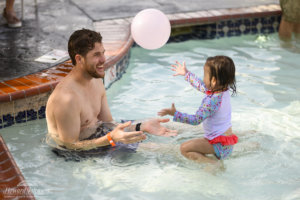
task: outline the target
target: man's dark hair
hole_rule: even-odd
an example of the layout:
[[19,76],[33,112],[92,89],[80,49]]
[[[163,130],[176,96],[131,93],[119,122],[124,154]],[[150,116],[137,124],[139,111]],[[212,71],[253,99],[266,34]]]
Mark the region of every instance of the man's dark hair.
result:
[[68,43],[68,49],[69,55],[72,61],[72,65],[76,65],[75,55],[78,54],[84,57],[85,57],[88,52],[94,48],[96,42],[102,43],[102,37],[100,33],[91,30],[85,29],[81,29],[83,30],[78,30],[73,33],[70,37]]

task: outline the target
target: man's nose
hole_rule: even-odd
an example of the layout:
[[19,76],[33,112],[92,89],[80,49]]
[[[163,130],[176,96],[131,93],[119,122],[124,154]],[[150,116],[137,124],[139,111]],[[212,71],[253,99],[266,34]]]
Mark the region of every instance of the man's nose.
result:
[[106,59],[105,55],[103,54],[100,58],[100,62],[103,63],[105,63]]

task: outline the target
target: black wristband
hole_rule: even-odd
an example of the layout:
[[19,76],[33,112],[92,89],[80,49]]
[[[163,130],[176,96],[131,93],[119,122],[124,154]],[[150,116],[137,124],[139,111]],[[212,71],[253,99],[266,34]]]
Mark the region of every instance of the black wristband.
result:
[[141,131],[140,130],[141,123],[137,123],[136,126],[135,130],[137,131]]

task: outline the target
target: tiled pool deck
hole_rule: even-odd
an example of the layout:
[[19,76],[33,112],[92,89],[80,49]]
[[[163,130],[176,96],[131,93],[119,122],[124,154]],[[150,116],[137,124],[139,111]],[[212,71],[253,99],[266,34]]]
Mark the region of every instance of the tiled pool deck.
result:
[[[167,15],[171,22],[172,30],[179,32],[184,27],[189,27],[206,26],[205,30],[196,28],[196,32],[200,30],[201,33],[199,37],[204,38],[215,38],[240,35],[245,34],[270,33],[278,30],[281,11],[278,4],[272,4],[270,5],[263,5],[244,8],[224,9],[220,9],[170,14]],[[13,124],[37,119],[45,117],[45,107],[48,97],[59,81],[69,73],[73,66],[69,60],[59,65],[40,72],[11,80],[0,82],[0,130]],[[106,68],[105,86],[108,87],[115,81],[119,79],[126,68],[128,64],[130,49],[134,43],[130,33],[130,25],[132,18],[123,18],[117,19],[106,20],[99,22],[94,22],[94,26],[95,30],[101,32],[103,39],[103,43],[106,50],[106,57],[105,70]],[[14,179],[14,177],[23,177],[8,150],[2,138],[0,136],[0,198],[6,198],[5,194],[1,188],[7,187],[16,188],[16,183],[8,184],[9,180]],[[33,198],[31,192],[28,197],[25,195],[24,199],[29,199]],[[3,172],[9,168],[14,168],[13,172]],[[176,33],[172,40],[176,42]],[[8,157],[12,161],[7,161]],[[19,180],[22,182],[24,178]]]

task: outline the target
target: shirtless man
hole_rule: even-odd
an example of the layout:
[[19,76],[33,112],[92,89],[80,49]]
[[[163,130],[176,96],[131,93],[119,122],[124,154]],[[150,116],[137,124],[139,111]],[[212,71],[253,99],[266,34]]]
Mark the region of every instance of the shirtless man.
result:
[[92,135],[96,130],[99,125],[99,121],[106,122],[112,122],[113,120],[108,104],[103,79],[105,75],[104,67],[105,59],[105,50],[102,44],[102,38],[100,33],[85,29],[74,32],[70,37],[68,44],[68,51],[71,59],[74,66],[71,72],[58,84],[48,100],[46,108],[46,117],[48,128],[48,132],[59,141],[68,148],[75,149],[89,149],[102,146],[113,145],[118,142],[126,144],[135,143],[144,140],[147,136],[142,132],[147,132],[151,134],[166,136],[171,136],[176,135],[176,131],[170,130],[160,125],[160,123],[169,121],[169,119],[152,119],[137,125],[131,125],[131,122],[120,124],[108,134],[95,139],[88,140],[84,140]]

